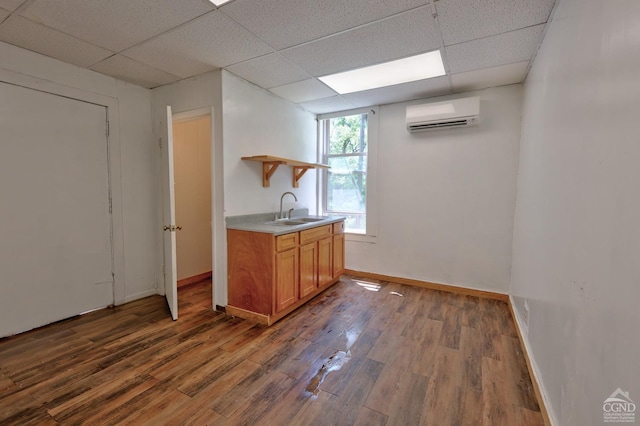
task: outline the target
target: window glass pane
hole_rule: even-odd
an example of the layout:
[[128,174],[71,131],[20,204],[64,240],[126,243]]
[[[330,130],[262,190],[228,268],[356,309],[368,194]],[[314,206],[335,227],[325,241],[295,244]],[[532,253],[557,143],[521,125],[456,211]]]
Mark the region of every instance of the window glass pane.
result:
[[355,155],[356,156],[338,157],[328,157],[328,164],[331,168],[327,170],[328,175],[327,186],[327,211],[362,213],[366,213],[366,178],[367,160],[365,156]]
[[359,114],[350,116],[338,117],[330,119],[329,124],[328,147],[327,151],[328,155],[358,153],[367,153],[367,114]]

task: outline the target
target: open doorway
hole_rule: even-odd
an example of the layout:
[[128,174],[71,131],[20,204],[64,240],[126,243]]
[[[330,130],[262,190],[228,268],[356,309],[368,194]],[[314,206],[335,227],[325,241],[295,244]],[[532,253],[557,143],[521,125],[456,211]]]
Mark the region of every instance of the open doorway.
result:
[[176,253],[178,300],[179,310],[202,309],[212,309],[212,226],[212,192],[211,113],[200,114],[196,113],[177,114],[173,116],[173,145],[175,205],[176,223],[180,229],[176,234]]

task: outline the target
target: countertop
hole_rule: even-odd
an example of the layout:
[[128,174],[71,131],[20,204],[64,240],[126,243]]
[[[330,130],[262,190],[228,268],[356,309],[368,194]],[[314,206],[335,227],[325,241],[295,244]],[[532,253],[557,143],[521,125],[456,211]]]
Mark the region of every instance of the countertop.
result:
[[338,222],[345,220],[345,216],[320,216],[308,215],[308,209],[300,209],[294,211],[290,220],[294,221],[297,219],[304,217],[321,219],[323,220],[296,225],[277,225],[268,223],[274,221],[274,213],[265,213],[250,215],[228,217],[226,220],[228,229],[265,233],[273,234],[275,236],[296,232]]

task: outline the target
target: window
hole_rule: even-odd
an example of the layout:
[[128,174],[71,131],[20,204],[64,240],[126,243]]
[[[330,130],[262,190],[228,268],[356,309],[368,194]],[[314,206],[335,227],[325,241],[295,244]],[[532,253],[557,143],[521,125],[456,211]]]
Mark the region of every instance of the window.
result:
[[331,167],[323,173],[321,202],[323,213],[341,215],[346,217],[345,226],[347,232],[361,234],[371,234],[371,227],[369,223],[371,187],[370,170],[371,126],[375,110],[369,110],[348,112],[320,119],[320,138],[323,162]]

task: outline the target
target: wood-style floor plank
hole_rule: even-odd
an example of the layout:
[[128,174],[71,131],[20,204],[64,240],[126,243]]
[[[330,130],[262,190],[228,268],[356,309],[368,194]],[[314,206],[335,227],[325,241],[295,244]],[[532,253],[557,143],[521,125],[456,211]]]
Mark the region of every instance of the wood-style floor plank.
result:
[[65,424],[304,425],[543,425],[542,417],[507,303],[346,275],[340,282],[269,328],[211,310],[211,281],[179,288],[180,320],[172,322],[164,298],[155,296],[69,319],[0,341],[0,425]]

